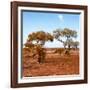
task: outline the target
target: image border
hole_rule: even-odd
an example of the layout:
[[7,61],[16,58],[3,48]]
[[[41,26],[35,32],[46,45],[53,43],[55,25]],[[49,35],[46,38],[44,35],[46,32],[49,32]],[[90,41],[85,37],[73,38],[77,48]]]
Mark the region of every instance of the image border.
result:
[[[11,2],[11,87],[15,88],[18,87],[26,87],[41,86],[57,85],[73,84],[86,83],[87,83],[87,6],[73,5],[58,4],[54,4],[40,3],[24,2],[19,2],[13,1],[15,2]],[[34,82],[20,83],[18,82],[19,78],[18,77],[18,70],[19,72],[18,67],[19,69],[18,63],[19,65],[18,60],[18,58],[20,53],[18,52],[19,50],[18,45],[21,40],[22,43],[22,38],[20,41],[18,40],[19,36],[19,32],[18,27],[19,27],[18,12],[19,14],[18,9],[20,7],[30,7],[41,8],[45,8],[49,9],[47,8],[58,9],[65,9],[80,10],[84,12],[84,32],[83,30],[84,36],[84,57],[83,55],[84,59],[84,79],[77,80],[73,80],[57,81],[50,81],[38,82]]]

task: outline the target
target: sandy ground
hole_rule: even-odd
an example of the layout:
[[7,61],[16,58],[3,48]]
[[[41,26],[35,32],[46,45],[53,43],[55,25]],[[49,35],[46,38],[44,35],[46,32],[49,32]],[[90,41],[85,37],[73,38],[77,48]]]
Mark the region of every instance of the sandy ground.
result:
[[79,74],[79,55],[78,51],[71,51],[71,53],[68,57],[68,55],[60,55],[56,53],[56,54],[51,53],[47,54],[46,55],[45,62],[41,64],[40,64],[36,61],[38,60],[30,57],[24,57],[23,60],[23,69],[22,67],[23,71],[23,76],[26,77],[41,76],[56,75],[70,75]]

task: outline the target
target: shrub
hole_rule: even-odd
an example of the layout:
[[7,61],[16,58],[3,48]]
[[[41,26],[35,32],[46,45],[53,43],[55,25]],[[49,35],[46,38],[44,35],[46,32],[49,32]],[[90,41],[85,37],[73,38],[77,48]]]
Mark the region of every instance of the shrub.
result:
[[55,53],[63,54],[61,53],[66,49],[62,48],[59,48],[55,50]]
[[45,61],[45,57],[46,53],[44,48],[42,48],[39,44],[36,48],[38,56],[38,62],[40,63],[44,63]]
[[66,55],[70,55],[70,50],[68,49],[64,51],[66,52],[65,53]]

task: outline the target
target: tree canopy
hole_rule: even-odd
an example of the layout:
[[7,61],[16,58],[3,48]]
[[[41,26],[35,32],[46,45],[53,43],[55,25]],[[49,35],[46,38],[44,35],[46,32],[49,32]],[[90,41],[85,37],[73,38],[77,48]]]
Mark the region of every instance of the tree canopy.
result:
[[31,42],[35,41],[37,44],[44,45],[46,41],[53,41],[53,36],[49,33],[47,33],[43,31],[37,31],[39,32],[34,32],[28,35],[28,42],[33,41]]
[[[76,38],[77,37],[77,32],[75,30],[71,30],[71,29],[65,28],[62,30],[62,29],[56,29],[55,31],[53,31],[54,38],[57,39],[58,41],[62,42],[65,48],[65,46],[68,46],[69,49],[73,42],[73,38]],[[64,40],[62,39],[65,38]],[[62,38],[62,37],[64,37]],[[64,41],[64,40],[66,40]]]

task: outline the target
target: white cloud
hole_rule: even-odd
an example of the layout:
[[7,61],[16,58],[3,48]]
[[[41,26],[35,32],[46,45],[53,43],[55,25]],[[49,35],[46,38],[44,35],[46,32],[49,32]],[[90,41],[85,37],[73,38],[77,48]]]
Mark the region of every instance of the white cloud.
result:
[[64,21],[63,15],[58,15],[60,21]]

